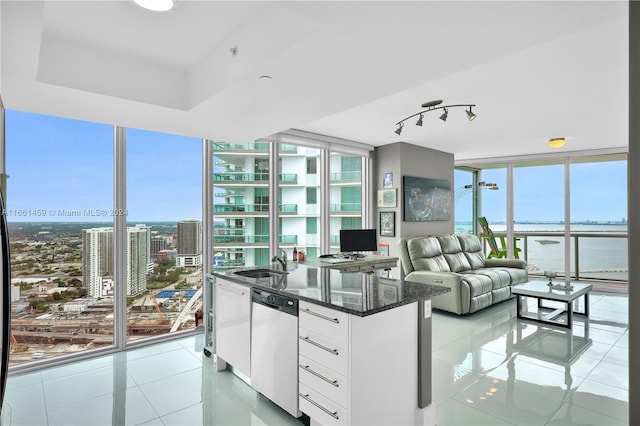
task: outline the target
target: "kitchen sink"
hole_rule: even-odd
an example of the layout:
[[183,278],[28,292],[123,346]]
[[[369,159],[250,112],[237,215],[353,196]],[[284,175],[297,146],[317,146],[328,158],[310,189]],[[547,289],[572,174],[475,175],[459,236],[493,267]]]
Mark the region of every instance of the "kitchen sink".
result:
[[276,277],[280,277],[286,275],[286,272],[272,269],[260,268],[261,269],[256,269],[237,271],[232,273],[234,274],[249,278],[261,278]]

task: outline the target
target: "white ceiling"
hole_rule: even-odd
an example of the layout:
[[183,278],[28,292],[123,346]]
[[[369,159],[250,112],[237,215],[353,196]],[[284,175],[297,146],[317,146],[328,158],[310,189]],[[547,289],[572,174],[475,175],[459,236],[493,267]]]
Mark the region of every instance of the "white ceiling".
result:
[[[0,89],[6,108],[232,142],[245,142],[292,128],[348,139],[377,146],[401,141],[454,153],[456,160],[548,153],[547,139],[564,135],[569,143],[561,151],[626,149],[628,142],[628,9],[627,1],[469,1],[316,1],[178,1],[174,11],[163,13],[146,11],[130,1],[1,1]],[[474,103],[478,119],[468,122],[462,108],[451,109],[446,123],[438,119],[440,112],[426,114],[423,127],[416,127],[411,119],[400,136],[394,133],[397,121],[419,111],[421,103],[441,98],[447,104]],[[261,74],[273,77],[270,81],[259,80]]]

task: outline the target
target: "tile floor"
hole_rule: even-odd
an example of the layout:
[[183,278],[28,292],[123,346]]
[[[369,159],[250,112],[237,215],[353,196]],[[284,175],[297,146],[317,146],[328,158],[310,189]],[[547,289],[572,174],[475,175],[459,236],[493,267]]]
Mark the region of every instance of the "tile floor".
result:
[[[579,318],[573,333],[555,328],[539,326],[515,319],[515,299],[466,317],[433,312],[433,397],[436,407],[437,425],[620,425],[628,423],[627,344],[627,295],[595,293],[591,297],[591,315],[588,325]],[[214,359],[203,356],[203,336],[196,336],[20,375],[11,376],[8,381],[2,425],[276,425],[301,424],[228,372],[215,372]]]

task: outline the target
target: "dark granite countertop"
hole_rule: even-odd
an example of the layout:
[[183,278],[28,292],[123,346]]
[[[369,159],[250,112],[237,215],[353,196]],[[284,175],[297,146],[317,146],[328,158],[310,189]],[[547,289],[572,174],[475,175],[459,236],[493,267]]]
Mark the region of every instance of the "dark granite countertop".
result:
[[237,283],[261,289],[295,298],[359,316],[366,316],[415,302],[429,300],[435,296],[451,291],[445,287],[431,285],[400,280],[382,278],[372,273],[348,273],[328,268],[321,268],[289,262],[287,274],[275,277],[255,278],[249,278],[233,273],[238,271],[262,268],[265,267],[246,267],[216,271],[212,275]]

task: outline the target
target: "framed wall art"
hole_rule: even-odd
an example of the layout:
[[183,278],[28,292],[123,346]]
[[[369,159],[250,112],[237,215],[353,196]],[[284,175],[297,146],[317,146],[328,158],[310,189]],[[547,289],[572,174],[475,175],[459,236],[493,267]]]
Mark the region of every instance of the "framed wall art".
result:
[[383,189],[377,191],[378,199],[378,207],[396,207],[397,203],[396,189]]
[[386,236],[395,237],[395,212],[380,212],[380,226],[379,230],[380,236]]
[[389,172],[385,173],[384,172],[383,183],[383,188],[389,188],[393,187],[393,173]]
[[451,185],[449,180],[443,180],[417,177],[403,176],[403,220],[409,222],[438,221],[442,221],[451,220],[452,202]]

